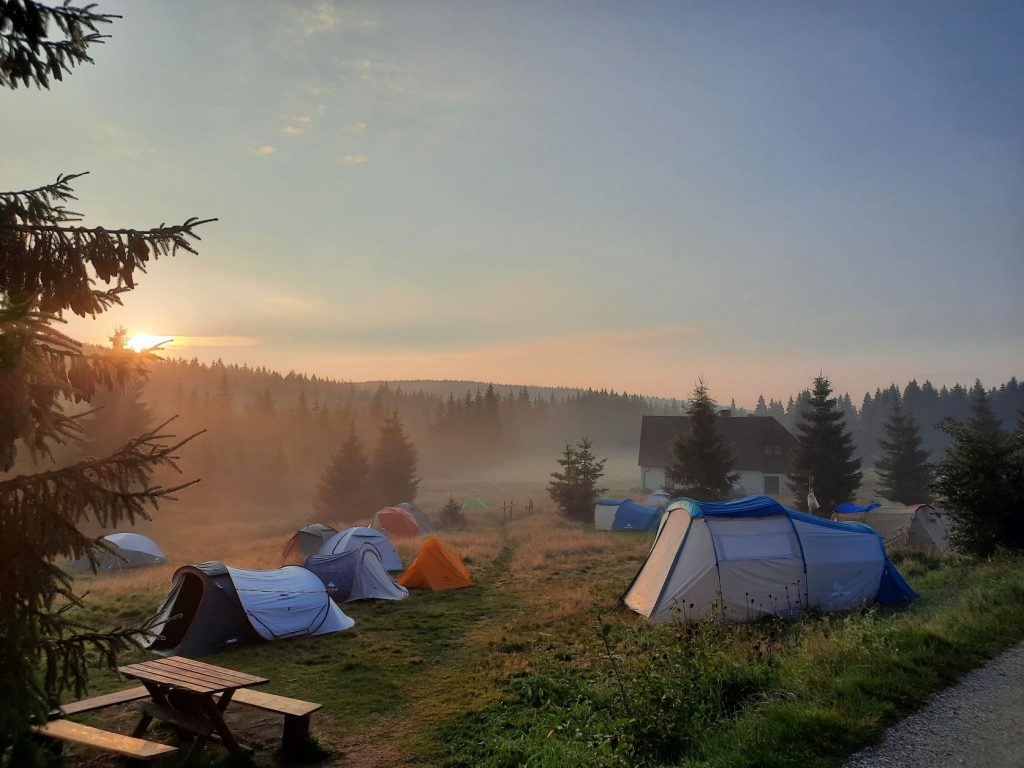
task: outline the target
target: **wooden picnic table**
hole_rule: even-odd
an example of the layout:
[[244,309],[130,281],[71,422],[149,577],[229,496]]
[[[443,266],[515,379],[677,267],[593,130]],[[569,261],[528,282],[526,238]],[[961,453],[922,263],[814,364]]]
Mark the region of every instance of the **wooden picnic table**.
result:
[[171,725],[184,739],[193,741],[185,760],[186,766],[195,759],[209,741],[220,743],[233,755],[241,758],[245,752],[224,721],[223,714],[236,690],[270,682],[266,679],[182,657],[175,656],[119,667],[121,674],[141,681],[149,692],[152,700],[141,704],[142,716],[133,733],[135,737],[142,737],[153,720],[158,719]]

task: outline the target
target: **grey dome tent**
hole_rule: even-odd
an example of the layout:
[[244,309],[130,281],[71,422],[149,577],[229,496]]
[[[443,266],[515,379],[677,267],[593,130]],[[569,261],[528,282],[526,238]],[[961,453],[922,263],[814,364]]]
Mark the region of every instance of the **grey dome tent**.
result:
[[313,523],[305,526],[295,532],[286,545],[282,554],[282,561],[297,560],[301,561],[310,555],[318,553],[325,541],[338,532],[334,527],[319,523]]
[[378,552],[372,544],[364,542],[361,546],[331,555],[311,555],[305,562],[304,567],[316,575],[323,583],[329,595],[338,603],[366,599],[401,600],[408,596],[408,590],[394,582],[386,570]]
[[364,544],[368,543],[376,549],[384,566],[387,571],[399,571],[403,568],[401,560],[395,547],[381,531],[366,527],[353,527],[339,532],[326,541],[317,554],[322,555],[328,555],[339,554],[346,551],[358,549]]
[[159,610],[153,633],[144,644],[152,651],[165,655],[206,656],[242,644],[343,631],[354,625],[354,621],[343,613],[328,596],[323,584],[313,574],[296,565],[274,570],[252,570],[231,568],[218,561],[184,566],[175,571],[171,590]]
[[[118,532],[103,536],[99,541],[109,549],[97,552],[97,572],[106,572],[162,564],[166,562],[166,557],[157,544],[147,536],[132,532]],[[83,557],[71,562],[70,567],[79,571],[86,571],[92,569],[88,557]]]
[[421,533],[429,533],[433,531],[434,527],[424,511],[417,504],[410,502],[402,502],[397,506],[407,511],[415,518]]

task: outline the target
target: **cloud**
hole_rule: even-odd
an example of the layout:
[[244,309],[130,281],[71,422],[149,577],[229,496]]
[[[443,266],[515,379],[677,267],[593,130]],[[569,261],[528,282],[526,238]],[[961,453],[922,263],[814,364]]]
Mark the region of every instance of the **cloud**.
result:
[[264,344],[264,340],[260,337],[246,336],[179,336],[173,337],[169,345],[173,347],[249,347],[260,346]]
[[277,150],[272,145],[262,144],[264,145],[251,146],[247,149],[251,153],[260,156],[266,156],[274,153]]
[[368,124],[365,122],[357,122],[352,125],[350,129],[352,133],[363,133],[368,128]]
[[287,135],[291,136],[300,135],[303,133],[303,128],[291,125],[288,125],[281,129],[281,133]]
[[368,163],[369,158],[362,154],[350,154],[343,157],[339,162],[346,165],[356,165]]
[[293,122],[303,124],[310,124],[312,121],[312,116],[308,115],[294,115],[290,117]]
[[337,26],[338,17],[333,7],[328,2],[322,2],[317,6],[303,13],[300,18],[303,34],[307,37],[333,29]]

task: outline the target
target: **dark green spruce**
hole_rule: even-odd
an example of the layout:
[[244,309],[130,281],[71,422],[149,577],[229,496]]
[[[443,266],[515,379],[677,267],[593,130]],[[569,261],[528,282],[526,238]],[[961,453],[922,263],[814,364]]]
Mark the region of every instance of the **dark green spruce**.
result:
[[558,463],[563,469],[551,474],[551,482],[548,487],[548,493],[557,506],[558,511],[569,518],[581,521],[592,521],[594,507],[598,498],[606,489],[598,488],[597,484],[602,476],[606,459],[597,459],[592,451],[593,443],[585,436],[574,445],[567,444]]
[[685,496],[699,500],[712,501],[728,499],[734,482],[740,477],[734,471],[736,459],[732,447],[722,436],[717,406],[710,394],[709,387],[703,379],[699,379],[687,408],[688,418],[688,430],[678,435],[672,447],[673,457],[672,463],[666,469],[666,489],[674,496]]
[[987,556],[1002,548],[1010,549],[1024,546],[1024,414],[1018,417],[1016,429],[1012,433],[1002,429],[992,407],[990,396],[978,381],[970,392],[970,418],[964,421],[947,418],[939,426],[953,440],[943,458],[936,466],[935,480],[930,487],[940,503],[953,517],[952,540],[960,550],[976,555]]
[[930,497],[928,486],[932,479],[932,473],[928,461],[928,452],[923,449],[919,427],[914,417],[904,410],[902,397],[894,402],[891,418],[884,424],[886,435],[880,442],[881,455],[874,465],[880,479],[879,492],[886,498],[907,505],[927,502]]
[[829,381],[823,374],[813,379],[813,387],[806,405],[800,412],[796,429],[798,443],[788,481],[799,508],[806,511],[808,493],[812,486],[822,515],[830,514],[832,505],[852,500],[861,482],[860,459],[854,456],[854,442],[845,425],[845,417],[838,398],[831,397],[833,390]]

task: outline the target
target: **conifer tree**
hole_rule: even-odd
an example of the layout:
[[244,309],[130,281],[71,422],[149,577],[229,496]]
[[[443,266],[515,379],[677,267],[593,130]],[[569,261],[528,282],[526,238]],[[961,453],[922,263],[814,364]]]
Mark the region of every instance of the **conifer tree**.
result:
[[379,441],[374,454],[371,473],[373,491],[378,506],[392,505],[405,501],[414,501],[420,480],[417,474],[417,453],[415,448],[407,438],[397,411],[384,421],[380,430]]
[[716,404],[704,379],[700,377],[687,408],[688,418],[688,429],[676,437],[672,447],[673,459],[665,471],[667,489],[674,496],[685,496],[699,500],[710,501],[729,499],[732,486],[740,476],[733,471],[735,464],[735,455],[731,446],[725,440],[721,433],[720,422]]
[[953,439],[943,458],[936,466],[936,478],[931,487],[943,507],[951,513],[953,520],[952,540],[962,551],[987,557],[1001,547],[1010,548],[1024,547],[1024,518],[1020,515],[1024,505],[1024,414],[1019,421],[1013,435],[1002,430],[992,408],[990,397],[978,381],[970,393],[970,418],[966,421],[947,418],[939,427]]
[[368,518],[377,510],[374,506],[376,500],[371,490],[370,464],[353,425],[349,431],[349,435],[324,471],[317,487],[314,507],[323,520],[353,522]]
[[756,416],[765,416],[769,415],[769,410],[762,393],[758,398],[754,412]]
[[447,530],[456,529],[465,527],[466,523],[466,519],[461,506],[454,497],[450,497],[446,504],[442,507],[440,515],[440,528]]
[[[0,193],[0,666],[0,763],[26,765],[29,759],[20,750],[31,722],[42,722],[66,688],[82,694],[88,679],[90,652],[104,665],[115,666],[117,654],[130,646],[138,628],[101,631],[77,623],[63,608],[82,604],[69,577],[54,562],[62,558],[96,557],[100,545],[79,530],[86,523],[109,527],[133,523],[185,485],[165,487],[152,483],[153,472],[161,467],[176,469],[177,452],[182,443],[159,427],[132,439],[112,453],[32,475],[8,476],[20,449],[35,462],[52,458],[52,447],[81,438],[81,423],[63,410],[68,403],[89,403],[99,391],[125,386],[145,375],[145,364],[156,356],[123,349],[88,351],[56,328],[65,312],[92,317],[119,303],[152,261],[182,250],[192,252],[199,220],[150,229],[80,226],[80,216],[64,206],[74,198],[71,183],[82,175],[59,175],[55,182],[37,188]],[[100,40],[97,26],[116,18],[68,4],[51,8],[29,0],[0,4],[0,87],[35,86],[46,88],[78,64],[89,62],[88,46]]]
[[890,419],[884,423],[887,438],[880,441],[881,456],[874,464],[881,482],[879,490],[884,497],[906,504],[928,502],[928,486],[932,478],[928,461],[928,453],[923,448],[918,426],[913,416],[904,410],[902,399],[896,399]]
[[561,457],[557,460],[562,469],[551,474],[551,482],[548,487],[548,493],[557,506],[558,511],[569,518],[583,522],[592,521],[594,507],[598,498],[606,489],[597,487],[597,483],[603,475],[603,471],[606,459],[597,459],[592,450],[594,444],[585,436],[574,445],[566,444]]
[[851,435],[845,428],[844,417],[837,398],[830,397],[833,391],[828,379],[822,375],[815,378],[806,409],[801,414],[797,429],[798,443],[788,481],[800,509],[807,510],[807,496],[812,487],[823,512],[829,514],[831,502],[841,503],[852,499],[861,482],[860,460],[854,456],[854,447]]

